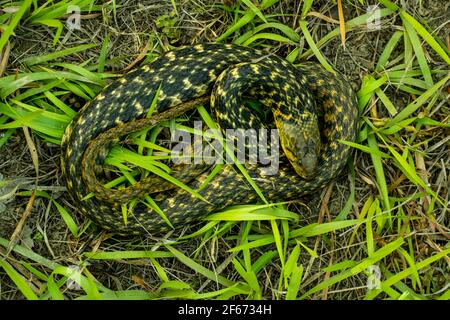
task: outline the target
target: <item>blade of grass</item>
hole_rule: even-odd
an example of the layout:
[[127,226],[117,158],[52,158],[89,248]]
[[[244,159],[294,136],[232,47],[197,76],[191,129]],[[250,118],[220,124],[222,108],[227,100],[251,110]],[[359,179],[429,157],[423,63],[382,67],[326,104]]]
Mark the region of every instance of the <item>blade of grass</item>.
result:
[[[243,165],[238,162],[236,157],[233,151],[229,148],[228,143],[224,146],[222,142],[222,137],[216,136],[215,138],[221,143],[223,148],[226,152],[232,159],[234,163],[242,174],[258,195],[266,204],[267,200],[258,186],[251,177]],[[214,130],[214,132],[218,132],[218,128],[214,121],[213,121],[211,117],[203,106],[197,108],[202,118],[210,129]]]
[[53,40],[53,45],[56,45],[62,33],[64,26],[62,22],[56,19],[39,19],[41,20],[36,20],[35,23],[42,24],[46,26],[56,28],[56,31]]
[[266,23],[259,25],[238,38],[234,41],[232,41],[236,44],[241,44],[248,40],[250,37],[256,34],[265,29],[270,28],[276,29],[280,31],[288,37],[292,42],[296,43],[300,42],[300,36],[293,29],[288,26],[281,23],[271,22],[270,23]]
[[98,64],[97,71],[103,74],[106,61],[106,57],[108,52],[109,38],[109,34],[106,34],[105,38],[103,39],[101,48],[98,60]]
[[52,300],[64,300],[64,296],[61,292],[58,285],[57,284],[53,278],[53,276],[49,276],[47,279],[47,289],[52,298]]
[[318,224],[320,223],[314,223],[298,229],[291,231],[289,235],[290,238],[303,237],[311,237],[320,235],[339,230],[343,228],[350,227],[361,223],[360,220],[355,219],[353,220],[337,221],[324,223]]
[[241,0],[249,9],[263,21],[266,23],[267,23],[267,21],[265,17],[259,9],[255,6],[251,0]]
[[50,91],[45,91],[44,94],[56,107],[62,111],[70,118],[74,118],[77,113],[77,112],[73,110],[66,104],[58,98]]
[[[201,274],[207,278],[219,283],[227,287],[230,287],[236,284],[234,282],[202,266],[182,253],[176,249],[169,245],[164,246],[181,262],[193,270]],[[244,290],[246,288],[239,286]]]
[[304,0],[303,3],[301,14],[301,17],[303,20],[310,9],[312,5],[313,1],[314,0]]
[[[376,152],[379,151],[378,144],[374,135],[370,133],[367,138],[368,146],[375,151],[370,153],[371,158],[375,172],[375,175],[377,180],[377,184],[383,204],[385,211],[390,212],[391,208],[389,200],[389,194],[386,180],[385,176],[383,163],[380,157],[376,155]],[[389,219],[392,223],[390,213]]]
[[406,32],[409,38],[411,43],[421,70],[424,78],[426,82],[429,86],[433,85],[433,82],[428,64],[425,57],[424,51],[421,44],[420,40],[415,30],[407,20],[403,19],[403,23]]
[[43,55],[37,56],[32,56],[27,58],[22,61],[29,66],[35,65],[36,64],[40,64],[63,57],[68,56],[75,53],[85,51],[98,45],[96,44],[84,44],[68,48],[51,53]]
[[261,32],[252,36],[241,45],[248,46],[257,40],[263,39],[275,41],[281,43],[285,43],[293,45],[297,44],[288,38],[277,34],[271,33],[265,33]]
[[174,257],[174,254],[164,251],[113,251],[111,252],[98,251],[94,252],[86,252],[82,254],[87,258],[94,260],[115,260],[136,259],[146,259],[165,258]]
[[[234,23],[223,33],[216,39],[216,42],[220,42],[224,40],[247,24],[253,20],[256,15],[255,11],[249,10],[245,12],[245,13],[239,20]],[[270,7],[279,1],[280,0],[263,0],[260,6],[262,10],[266,9]]]
[[[22,73],[15,76],[9,76],[0,78],[0,87],[1,85],[0,94],[1,98],[5,98],[12,93],[19,89],[24,87],[29,84],[34,82],[38,82],[44,80],[50,80],[54,79],[59,80],[64,79],[66,85],[71,83],[66,80],[77,80],[82,82],[93,83],[88,79],[78,75],[71,72],[61,71],[53,71],[47,72]],[[86,98],[89,100],[89,97]]]
[[419,108],[433,96],[443,86],[444,86],[447,81],[450,80],[450,73],[447,76],[436,83],[432,86],[415,100],[409,104],[402,110],[392,119],[385,125],[385,128],[391,126],[399,121],[403,120],[409,116]]
[[408,178],[412,182],[417,186],[421,187],[430,195],[434,197],[441,205],[445,205],[441,198],[436,195],[433,190],[429,187],[427,183],[422,180],[417,173],[414,167],[407,162],[395,149],[385,142],[381,135],[380,137],[383,141],[385,145],[394,156],[398,164],[397,166]]
[[283,269],[285,265],[285,254],[283,248],[282,240],[278,226],[276,221],[275,220],[271,220],[271,227],[275,243],[279,257],[281,264],[281,268]]
[[286,300],[293,300],[297,299],[298,293],[300,289],[301,282],[303,274],[303,267],[304,266],[300,265],[299,266],[295,266],[295,270],[294,271],[291,275],[286,294]]
[[251,271],[246,271],[242,265],[241,265],[237,259],[233,259],[232,262],[235,269],[248,285],[254,292],[255,296],[253,297],[256,299],[261,299],[262,293],[261,295],[261,290],[257,279],[255,274],[250,270]]
[[[69,267],[59,266],[55,268],[50,276],[51,277],[56,274],[62,275],[75,282],[84,290],[90,299],[98,300],[100,299],[100,295],[97,287],[93,280],[89,276],[85,277],[81,277],[81,270]],[[87,271],[87,269],[84,270]]]
[[385,46],[378,60],[378,62],[375,68],[375,72],[379,72],[383,70],[387,64],[390,57],[392,53],[396,47],[399,41],[403,35],[403,32],[399,31],[396,31],[389,40],[387,44]]
[[254,209],[254,205],[241,205],[243,206],[229,208],[221,212],[215,213],[209,215],[204,219],[209,220],[232,221],[243,221],[264,220],[268,220],[273,221],[279,219],[298,220],[298,215],[292,212],[278,208],[266,208]]
[[61,216],[69,229],[73,236],[77,238],[79,234],[77,225],[76,224],[71,215],[68,213],[66,209],[53,199],[52,198],[52,202],[56,207]]
[[277,256],[277,252],[273,250],[265,252],[253,263],[252,268],[253,272],[256,273],[257,273],[268,264]]
[[382,90],[378,88],[375,91],[376,94],[382,103],[385,107],[388,112],[389,112],[390,116],[394,116],[398,113],[394,105],[387,96]]
[[7,43],[9,39],[13,34],[15,29],[19,23],[23,16],[28,10],[31,6],[32,0],[25,0],[21,2],[20,6],[16,12],[9,23],[6,27],[1,34],[0,39],[0,53],[2,52],[4,47]]
[[401,248],[398,248],[398,252],[403,256],[408,263],[411,270],[411,279],[413,288],[416,289],[417,284],[420,288],[421,286],[421,282],[419,274],[413,257],[405,250]]
[[422,269],[429,266],[430,264],[450,255],[450,248],[448,248],[438,253],[415,264],[415,267],[410,267],[399,272],[393,275],[389,278],[381,282],[381,289],[376,289],[371,291],[366,295],[366,299],[372,299],[382,292],[389,288],[396,283],[409,276],[414,272]]
[[[368,20],[373,13],[374,12],[370,12],[359,16],[346,22],[346,26],[347,32],[358,26],[362,25],[366,25]],[[340,29],[337,27],[320,39],[317,43],[317,48],[320,48],[332,39],[340,34]],[[395,11],[388,8],[385,8],[378,11],[380,19],[386,16],[392,15]],[[311,56],[313,53],[312,47],[303,53],[298,59],[305,59]]]
[[351,270],[346,270],[335,276],[333,276],[322,282],[317,285],[302,295],[299,299],[304,299],[312,294],[322,290],[329,287],[334,284],[338,283],[352,276],[359,274],[370,266],[373,265],[390,254],[398,248],[404,243],[404,238],[399,238],[378,249],[380,250],[375,251],[373,255],[366,258],[361,261],[355,266],[350,269]]
[[299,25],[302,32],[308,44],[316,57],[319,61],[322,66],[327,70],[335,74],[335,72],[331,65],[330,65],[326,59],[322,54],[313,39],[307,28],[308,23],[305,21],[300,21]]
[[408,22],[419,34],[430,46],[438,55],[440,55],[447,64],[450,64],[450,57],[429,32],[416,20],[409,14],[405,11],[404,10],[400,11],[400,15],[403,20]]
[[[79,74],[94,83],[100,87],[102,87],[106,86],[106,82],[102,79],[101,75],[90,71],[83,67],[76,65],[68,63],[56,63],[53,65],[62,67]],[[96,94],[92,91],[88,93],[91,95],[89,96],[93,96]],[[88,88],[84,88],[86,92],[86,90],[90,90],[89,86]],[[80,83],[81,86],[84,83]]]
[[14,283],[17,287],[28,300],[38,300],[37,296],[32,289],[21,275],[9,264],[4,260],[0,258],[0,265],[9,277]]

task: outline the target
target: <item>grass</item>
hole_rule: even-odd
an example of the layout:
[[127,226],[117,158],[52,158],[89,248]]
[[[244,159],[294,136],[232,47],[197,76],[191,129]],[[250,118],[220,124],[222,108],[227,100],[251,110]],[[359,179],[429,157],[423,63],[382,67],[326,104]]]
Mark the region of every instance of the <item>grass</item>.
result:
[[[275,0],[250,1],[238,0],[229,5],[203,5],[200,9],[185,1],[166,1],[159,7],[143,11],[133,2],[102,4],[85,1],[22,1],[0,4],[0,147],[1,151],[0,198],[0,299],[236,299],[449,299],[449,149],[448,85],[450,78],[448,39],[441,38],[440,26],[431,27],[412,7],[401,7],[387,0],[379,0],[380,30],[370,30],[364,1],[337,1],[338,14],[332,17],[329,10],[334,4],[311,1],[285,3]],[[183,228],[181,234],[169,232],[159,238],[147,237],[118,238],[98,229],[90,221],[79,215],[60,185],[58,150],[63,131],[79,108],[96,96],[109,82],[138,63],[149,62],[162,52],[180,45],[207,41],[231,42],[275,52],[296,64],[306,60],[317,61],[330,70],[346,73],[357,87],[361,124],[357,141],[349,144],[356,150],[345,175],[319,193],[293,203],[237,205],[209,215],[200,226]],[[157,135],[161,128],[194,131],[184,116],[132,135],[135,151],[115,146],[106,160],[123,175],[108,183],[107,187],[132,184],[143,169],[157,173],[193,193],[197,192],[170,176],[170,169],[163,162],[169,150],[158,144]],[[82,15],[83,30],[69,32],[64,25],[69,5],[77,5]],[[31,129],[40,159],[33,162],[26,145],[22,143],[24,126]],[[44,49],[23,39],[30,31],[48,40]],[[36,196],[32,212],[24,224],[17,224],[34,191]],[[197,115],[210,129],[216,126],[207,110],[201,107]],[[240,165],[239,169],[258,193],[257,185]],[[35,186],[23,179],[36,176],[35,169],[40,173]],[[13,230],[20,233],[20,241],[12,241]],[[155,208],[156,204],[150,196],[145,198],[149,206]],[[132,203],[123,210],[125,220]],[[216,166],[210,178],[223,167]],[[154,25],[146,26],[144,21],[155,21]]]

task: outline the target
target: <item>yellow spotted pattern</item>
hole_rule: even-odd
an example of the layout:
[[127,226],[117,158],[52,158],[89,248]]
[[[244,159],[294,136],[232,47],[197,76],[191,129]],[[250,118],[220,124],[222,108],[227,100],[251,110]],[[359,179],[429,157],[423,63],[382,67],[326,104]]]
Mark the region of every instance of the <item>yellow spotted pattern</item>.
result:
[[[103,228],[121,234],[151,234],[165,232],[171,228],[158,212],[139,201],[125,221],[123,216],[121,204],[134,197],[141,198],[146,194],[150,194],[158,207],[175,228],[198,221],[207,214],[235,204],[254,203],[259,197],[239,171],[233,165],[227,165],[203,188],[199,188],[211,173],[203,167],[186,169],[182,172],[190,175],[185,184],[202,195],[206,202],[179,188],[164,189],[168,183],[157,179],[153,182],[143,180],[134,186],[123,190],[108,190],[103,187],[105,179],[102,172],[98,170],[110,147],[128,133],[156,125],[160,121],[177,117],[201,104],[211,104],[222,129],[246,126],[253,128],[259,126],[258,117],[249,117],[250,111],[241,104],[238,91],[245,89],[245,95],[253,95],[265,106],[272,109],[277,125],[281,125],[280,136],[301,134],[307,145],[310,140],[320,141],[320,154],[315,178],[306,180],[299,176],[285,157],[281,158],[280,170],[274,175],[267,175],[260,165],[249,165],[245,167],[268,201],[294,200],[322,187],[337,175],[348,159],[350,148],[338,140],[354,141],[357,130],[358,113],[356,97],[349,84],[343,77],[335,75],[314,64],[293,65],[283,59],[264,52],[241,46],[224,44],[201,44],[176,50],[163,55],[150,64],[142,66],[109,85],[88,105],[82,109],[67,128],[62,140],[62,170],[68,190],[81,213],[86,215]],[[158,89],[159,94],[155,112],[151,119],[145,118]],[[304,145],[294,145],[296,149],[302,149]],[[245,81],[249,81],[253,84],[247,88]],[[95,196],[85,197],[92,192]],[[151,188],[160,188],[157,192]]]

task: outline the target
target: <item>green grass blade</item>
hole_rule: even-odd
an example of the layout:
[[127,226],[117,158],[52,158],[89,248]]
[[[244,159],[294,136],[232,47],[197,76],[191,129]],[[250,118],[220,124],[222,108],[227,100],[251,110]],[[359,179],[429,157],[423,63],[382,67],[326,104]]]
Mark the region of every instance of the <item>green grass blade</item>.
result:
[[63,206],[62,207],[59,203],[52,199],[52,203],[55,205],[57,209],[73,236],[77,238],[79,234],[77,225],[76,224],[72,217]]
[[300,266],[296,266],[294,271],[291,276],[290,279],[287,289],[286,296],[286,300],[295,300],[297,297],[300,287],[303,274],[303,265],[298,265]]
[[348,141],[339,140],[339,143],[342,143],[362,151],[366,153],[375,155],[381,158],[390,159],[391,157],[390,155],[381,151],[377,148],[373,148],[369,146],[367,146],[352,142]]
[[298,229],[291,231],[288,238],[305,237],[309,237],[316,236],[324,234],[360,224],[362,221],[355,219],[351,220],[337,221],[332,222],[317,224],[319,223],[314,223]]
[[47,26],[56,28],[56,31],[53,40],[53,45],[56,45],[62,33],[64,26],[62,22],[56,19],[43,19],[39,20],[36,20],[35,23],[42,24]]
[[383,70],[385,68],[392,53],[396,47],[398,42],[401,38],[403,36],[403,32],[399,31],[396,31],[392,36],[384,48],[378,60],[378,62],[375,68],[375,72],[379,72]]
[[97,287],[93,281],[87,277],[81,277],[81,271],[77,269],[69,267],[62,266],[58,266],[53,270],[52,275],[57,274],[62,275],[72,280],[78,284],[86,293],[90,299],[96,300],[100,300],[100,295]]
[[379,151],[377,142],[375,137],[372,133],[367,137],[368,145],[371,149],[375,150],[375,152],[370,153],[371,158],[375,172],[376,177],[377,181],[377,185],[379,189],[380,195],[382,199],[385,211],[390,211],[390,206],[388,190],[384,169],[383,163],[378,155],[375,154]]
[[346,270],[335,276],[333,276],[322,282],[317,285],[303,294],[300,298],[303,299],[317,292],[329,287],[352,276],[356,275],[360,273],[369,267],[390,254],[402,245],[404,242],[403,238],[399,238],[394,241],[387,244],[385,246],[374,252],[374,254],[364,259],[355,266],[350,269],[351,270]]
[[32,1],[33,0],[25,0],[21,2],[20,6],[5,29],[3,31],[1,34],[0,39],[0,53],[2,52],[4,47],[13,33],[23,16],[28,10],[31,5]]
[[282,209],[274,207],[269,207],[269,205],[242,205],[238,206],[228,207],[226,210],[208,215],[205,219],[208,220],[233,221],[243,221],[264,220],[268,220],[272,221],[274,220],[281,219],[298,220],[298,214]]
[[320,50],[314,41],[307,27],[308,23],[305,21],[300,21],[300,27],[304,36],[304,37],[311,49],[314,54],[319,61],[322,66],[327,70],[335,74],[335,71],[325,58],[320,51]]
[[401,248],[398,248],[398,252],[403,256],[408,263],[411,270],[411,275],[412,285],[414,289],[415,289],[417,285],[421,287],[421,283],[419,274],[414,260],[412,256],[405,250]]
[[425,56],[420,40],[415,30],[407,20],[403,20],[403,24],[406,32],[409,38],[416,56],[417,60],[422,71],[423,76],[426,82],[429,86],[433,85],[433,81],[431,76],[431,72],[427,62]]
[[448,248],[424,260],[417,262],[413,268],[410,267],[397,273],[393,275],[387,279],[381,282],[381,289],[377,289],[370,291],[366,297],[368,299],[372,299],[374,298],[383,291],[385,291],[393,285],[409,276],[414,272],[422,269],[429,266],[430,264],[450,255],[450,248]]
[[176,249],[171,246],[167,245],[166,244],[166,248],[181,262],[193,270],[201,274],[207,278],[228,287],[235,285],[234,282],[221,276],[214,272],[202,266],[182,253]]
[[38,298],[31,287],[28,284],[25,280],[11,265],[4,260],[0,258],[0,265],[6,273],[15,284],[17,287],[28,300],[38,300]]
[[52,275],[48,277],[47,282],[47,288],[52,298],[52,300],[64,300],[64,296],[61,292],[58,285],[57,284],[53,278],[53,275]]
[[107,34],[103,40],[98,60],[98,64],[97,71],[103,74],[105,66],[108,51],[109,39],[109,34]]
[[232,25],[223,33],[216,40],[216,42],[221,42],[240,29],[246,25],[251,21],[253,20],[256,14],[252,11],[247,11],[241,18]]
[[306,15],[309,11],[313,3],[313,0],[304,0],[303,3],[301,14],[301,18],[304,19]]
[[425,191],[436,199],[440,204],[444,205],[443,201],[435,194],[433,190],[429,187],[427,183],[422,180],[417,173],[414,167],[407,162],[395,149],[388,144],[384,143],[389,150],[394,156],[398,163],[397,167],[408,177],[408,179],[416,185],[422,187]]
[[57,97],[50,91],[45,91],[44,94],[52,103],[62,111],[70,118],[74,118],[77,113],[73,110],[66,104]]
[[241,0],[249,9],[263,21],[266,23],[267,23],[267,21],[265,17],[259,9],[255,6],[251,0]]
[[40,64],[63,57],[68,56],[75,53],[84,51],[94,47],[98,45],[94,44],[83,44],[77,46],[68,48],[54,52],[52,53],[39,56],[34,56],[26,58],[23,62],[29,66],[35,65],[36,64]]
[[234,267],[239,274],[249,286],[255,293],[256,295],[256,299],[261,298],[261,290],[255,274],[250,270],[251,271],[246,271],[237,259],[233,259],[232,262]]
[[[345,24],[346,30],[347,32],[358,26],[366,25],[368,20],[373,13],[366,13],[350,20]],[[339,27],[337,27],[320,39],[317,43],[317,48],[320,48],[330,41],[332,39],[340,35],[340,31]],[[378,11],[380,19],[387,16],[391,15],[396,12],[390,8],[379,9]],[[303,53],[300,57],[300,59],[304,59],[311,56],[313,54],[312,47]]]
[[297,43],[300,41],[300,36],[291,28],[290,27],[283,24],[282,23],[270,22],[271,23],[266,23],[259,25],[238,38],[233,42],[236,44],[241,44],[245,42],[251,37],[256,34],[265,29],[271,28],[276,29],[280,31],[289,38],[292,42]]
[[387,110],[391,116],[395,116],[397,114],[397,110],[394,105],[387,96],[382,90],[378,88],[375,91],[376,94]]
[[85,252],[84,255],[86,258],[94,260],[115,260],[136,259],[145,259],[166,258],[173,257],[173,254],[165,251],[114,251],[110,252],[99,251],[95,252]]
[[252,36],[243,43],[242,45],[247,46],[256,41],[262,39],[275,41],[280,43],[284,43],[288,44],[295,45],[295,42],[292,41],[288,38],[277,34],[271,33],[259,33]]
[[443,86],[444,86],[447,81],[450,80],[450,74],[444,78],[439,81],[432,86],[415,100],[398,113],[395,117],[388,122],[385,127],[389,127],[394,124],[398,122],[407,118],[408,117],[419,108],[433,96]]
[[[258,195],[266,204],[267,200],[258,186],[251,177],[243,165],[238,162],[236,157],[233,151],[229,148],[228,144],[223,145],[221,137],[217,136],[215,138],[222,143],[223,148],[226,152],[232,159],[234,163],[242,174]],[[202,118],[208,126],[208,127],[216,132],[218,130],[217,126],[208,113],[204,107],[197,107],[198,110]]]
[[430,46],[439,55],[440,55],[447,64],[450,64],[450,57],[429,32],[416,20],[409,14],[405,11],[401,10],[400,15],[402,17],[403,21],[407,21],[419,34]]
[[282,240],[279,229],[277,225],[277,222],[273,220],[271,220],[271,227],[275,243],[280,260],[281,264],[281,268],[283,269],[285,264],[285,254],[283,248]]

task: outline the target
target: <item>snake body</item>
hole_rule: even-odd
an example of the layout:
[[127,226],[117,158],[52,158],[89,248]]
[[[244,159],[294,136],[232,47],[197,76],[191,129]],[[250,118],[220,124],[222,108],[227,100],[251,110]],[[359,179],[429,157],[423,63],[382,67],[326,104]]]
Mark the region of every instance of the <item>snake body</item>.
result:
[[[260,166],[248,166],[246,170],[268,201],[282,201],[293,200],[324,186],[339,173],[349,156],[350,148],[337,140],[354,141],[357,130],[358,109],[356,97],[350,86],[344,79],[329,72],[316,65],[309,64],[294,66],[281,58],[242,46],[223,44],[203,44],[183,48],[164,54],[149,65],[144,65],[111,84],[90,103],[81,110],[66,129],[62,142],[62,170],[68,190],[81,212],[102,227],[120,234],[159,233],[171,229],[166,222],[144,203],[138,203],[129,217],[124,221],[119,200],[114,204],[114,197],[99,194],[99,184],[93,171],[99,155],[93,151],[108,148],[108,141],[115,141],[117,132],[121,135],[153,125],[162,120],[180,115],[211,95],[211,104],[215,106],[218,122],[222,128],[259,126],[254,116],[250,118],[248,110],[243,107],[239,92],[244,90],[246,95],[253,95],[265,105],[274,109],[275,122],[280,122],[280,134],[284,151],[291,162],[283,163],[277,174],[268,176]],[[245,204],[257,201],[258,195],[239,171],[232,165],[225,165],[204,188],[200,188],[210,172],[203,172],[187,185],[199,193],[204,201],[182,189],[160,193],[153,199],[175,228],[197,220],[208,214],[234,204]],[[157,92],[157,102],[154,117],[144,120]],[[91,191],[98,196],[85,198]],[[296,158],[295,152],[300,150],[300,159]],[[302,122],[307,126],[302,128],[296,125]],[[321,133],[318,137],[315,130],[320,128]]]

